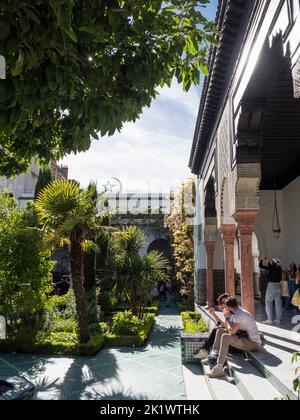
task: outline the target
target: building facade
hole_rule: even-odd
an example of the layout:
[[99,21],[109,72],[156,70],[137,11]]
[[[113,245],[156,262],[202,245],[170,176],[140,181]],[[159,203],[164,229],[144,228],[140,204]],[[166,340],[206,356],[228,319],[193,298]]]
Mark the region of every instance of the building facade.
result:
[[146,244],[141,251],[142,255],[152,250],[156,250],[164,254],[166,257],[171,258],[170,239],[170,232],[165,228],[164,223],[165,216],[170,213],[172,195],[168,194],[150,193],[125,193],[115,194],[111,193],[106,195],[108,202],[109,209],[113,216],[111,223],[113,226],[122,227],[130,225],[134,225],[140,228],[145,233]]
[[[26,173],[17,176],[12,178],[0,177],[0,192],[4,189],[8,190],[14,197],[19,202],[20,206],[24,207],[28,201],[32,201],[34,198],[35,188],[38,180],[40,169],[38,162],[38,158],[33,158],[30,166]],[[68,168],[64,166],[60,166],[55,160],[52,160],[50,167],[53,180],[63,178],[68,179]]]
[[259,259],[265,256],[281,258],[284,267],[293,262],[300,266],[300,249],[298,245],[300,234],[299,200],[300,181],[300,0],[220,0],[216,20],[219,31],[218,42],[210,53],[209,76],[205,79],[189,165],[197,180],[195,253],[196,267],[195,279],[196,299],[198,304],[213,304],[217,294],[226,290],[235,296],[238,277],[240,281],[242,305],[254,314],[254,297],[261,294]]

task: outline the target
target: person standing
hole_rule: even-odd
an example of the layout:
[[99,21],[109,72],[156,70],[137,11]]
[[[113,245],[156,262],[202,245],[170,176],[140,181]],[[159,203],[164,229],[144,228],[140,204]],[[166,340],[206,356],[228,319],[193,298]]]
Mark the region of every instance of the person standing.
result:
[[166,286],[166,299],[167,297],[166,305],[168,308],[171,304],[172,296],[172,286],[171,281],[167,281]]
[[288,311],[290,306],[291,301],[290,300],[290,296],[288,284],[288,272],[285,270],[284,269],[281,283],[282,301],[282,302],[284,309]]
[[[282,312],[281,283],[283,275],[281,264],[280,260],[277,258],[273,258],[271,264],[265,256],[264,260],[260,260],[260,269],[265,269],[268,273],[268,284],[266,294],[266,298],[265,302],[266,306],[266,310],[268,319],[262,323],[269,325],[277,324],[277,325],[281,324],[282,318]],[[276,318],[274,322],[273,321],[273,306],[275,300]]]
[[297,267],[295,263],[292,263],[288,272],[288,283],[290,300],[289,301],[289,305],[291,310],[297,311],[297,309],[293,304],[292,306],[291,302],[298,288],[297,285]]

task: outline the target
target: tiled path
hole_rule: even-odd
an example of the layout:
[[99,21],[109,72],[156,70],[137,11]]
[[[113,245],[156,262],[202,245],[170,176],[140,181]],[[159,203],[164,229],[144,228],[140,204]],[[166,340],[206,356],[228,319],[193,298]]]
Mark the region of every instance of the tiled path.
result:
[[108,349],[100,352],[96,357],[90,358],[77,357],[73,358],[30,356],[26,355],[0,354],[0,376],[17,374],[24,376],[36,386],[37,390],[36,399],[57,399],[68,400],[91,399],[104,400],[153,399],[157,400],[166,399],[186,399],[181,366],[180,341],[181,320],[175,307],[167,308],[163,305],[160,312],[156,319],[156,324],[148,345],[141,349]]

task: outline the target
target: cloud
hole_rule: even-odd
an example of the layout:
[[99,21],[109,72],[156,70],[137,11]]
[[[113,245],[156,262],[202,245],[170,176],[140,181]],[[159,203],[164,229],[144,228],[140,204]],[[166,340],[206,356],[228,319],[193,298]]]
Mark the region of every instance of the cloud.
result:
[[71,155],[65,158],[62,163],[68,165],[70,178],[78,180],[83,187],[87,186],[90,180],[96,180],[101,188],[112,176],[121,179],[125,190],[132,192],[167,192],[191,174],[187,166],[193,137],[199,103],[200,88],[192,88],[189,93],[184,93],[181,86],[174,82],[171,88],[161,88],[159,97],[152,103],[151,108],[147,108],[136,123],[125,124],[123,130],[110,138],[106,137],[98,141],[93,141],[91,149],[87,152],[76,155]]

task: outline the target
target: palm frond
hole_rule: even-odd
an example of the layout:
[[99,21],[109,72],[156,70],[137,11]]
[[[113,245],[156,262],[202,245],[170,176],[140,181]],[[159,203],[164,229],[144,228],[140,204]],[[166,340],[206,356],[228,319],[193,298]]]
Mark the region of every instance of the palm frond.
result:
[[76,210],[80,211],[84,199],[84,195],[80,189],[80,186],[74,181],[70,181],[62,179],[60,180],[50,182],[39,194],[35,203],[35,207],[37,211],[39,218],[45,226],[50,226],[54,224],[60,224],[62,220],[68,219],[70,213]]
[[97,244],[90,240],[84,240],[81,244],[82,251],[85,253],[90,253],[92,251],[98,252],[99,250],[99,248]]

